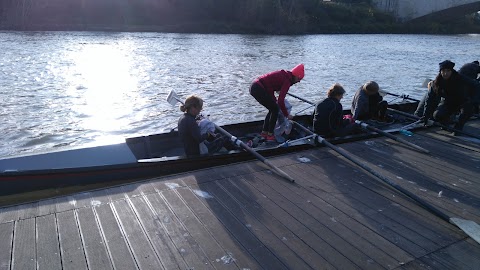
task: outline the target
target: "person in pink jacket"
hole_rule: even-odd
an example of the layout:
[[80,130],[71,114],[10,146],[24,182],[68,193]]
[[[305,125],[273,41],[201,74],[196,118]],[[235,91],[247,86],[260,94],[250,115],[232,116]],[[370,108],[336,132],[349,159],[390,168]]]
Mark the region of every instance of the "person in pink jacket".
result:
[[[280,70],[271,72],[263,75],[255,79],[250,88],[250,94],[263,106],[269,110],[265,118],[261,134],[267,141],[275,141],[275,137],[273,133],[278,116],[280,110],[290,121],[293,117],[288,112],[285,105],[285,97],[291,86],[296,83],[302,80],[304,76],[304,64],[299,64],[290,71]],[[278,100],[275,94],[276,91],[278,94]]]

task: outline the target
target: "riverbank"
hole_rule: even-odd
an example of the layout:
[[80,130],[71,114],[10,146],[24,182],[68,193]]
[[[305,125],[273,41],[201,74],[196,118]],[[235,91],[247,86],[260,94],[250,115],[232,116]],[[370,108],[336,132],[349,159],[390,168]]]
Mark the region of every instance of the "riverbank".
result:
[[439,21],[434,18],[413,22],[403,23],[398,21],[390,14],[384,13],[376,9],[366,1],[356,4],[349,4],[337,2],[311,2],[305,1],[275,4],[268,1],[248,1],[225,3],[230,1],[218,2],[214,0],[209,5],[192,2],[188,0],[178,1],[173,4],[164,3],[160,6],[150,6],[146,3],[130,3],[126,6],[121,6],[119,2],[112,1],[109,6],[90,0],[84,0],[85,4],[80,6],[70,5],[63,1],[50,5],[32,5],[28,7],[0,2],[0,30],[47,31],[100,31],[133,32],[196,33],[229,34],[265,34],[272,35],[333,34],[451,34],[480,33],[480,22],[473,16],[466,16],[448,21]]
[[210,34],[249,34],[272,35],[294,35],[317,34],[421,34],[440,35],[463,34],[480,34],[480,25],[458,22],[454,24],[444,24],[435,22],[402,24],[398,23],[386,24],[367,24],[363,25],[349,24],[331,24],[305,30],[300,32],[293,29],[269,29],[225,22],[210,22],[195,22],[166,25],[69,25],[61,24],[33,25],[18,27],[0,25],[0,30],[5,31],[93,31],[116,32],[146,32],[169,33],[187,33]]

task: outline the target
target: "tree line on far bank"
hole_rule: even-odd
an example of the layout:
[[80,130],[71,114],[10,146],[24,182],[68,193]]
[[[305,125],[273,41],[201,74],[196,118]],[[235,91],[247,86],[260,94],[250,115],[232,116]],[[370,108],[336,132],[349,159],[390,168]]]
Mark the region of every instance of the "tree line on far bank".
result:
[[6,30],[100,30],[123,31],[193,32],[198,33],[243,33],[266,34],[302,34],[325,33],[449,33],[478,31],[480,27],[467,19],[441,25],[435,22],[412,24],[403,24],[396,21],[394,17],[376,10],[369,0],[340,0],[334,1],[310,0],[148,0],[3,0],[0,3],[0,28]]

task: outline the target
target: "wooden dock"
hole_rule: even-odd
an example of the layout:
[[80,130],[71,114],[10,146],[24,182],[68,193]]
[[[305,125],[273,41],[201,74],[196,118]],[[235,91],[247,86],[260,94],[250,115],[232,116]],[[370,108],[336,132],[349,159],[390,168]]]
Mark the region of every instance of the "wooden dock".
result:
[[[269,159],[297,181],[293,184],[273,174],[260,162],[254,161],[213,168],[86,192],[78,193],[0,208],[0,269],[220,269],[480,269],[480,246],[456,227],[444,221],[326,147],[319,148]],[[472,220],[480,224],[480,144],[449,135],[444,131],[435,128],[416,132],[414,136],[404,138],[431,151],[430,155],[421,154],[390,139],[380,138],[339,145],[362,160],[367,164],[398,184],[426,200],[451,216]],[[480,120],[469,122],[468,130],[480,134]]]

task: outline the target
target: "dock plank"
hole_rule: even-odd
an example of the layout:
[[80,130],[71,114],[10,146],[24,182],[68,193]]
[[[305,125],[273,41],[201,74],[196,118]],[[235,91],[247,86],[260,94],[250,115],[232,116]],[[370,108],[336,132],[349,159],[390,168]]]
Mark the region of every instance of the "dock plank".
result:
[[[386,157],[389,155],[387,155],[376,158],[376,154],[372,154],[369,160],[364,162],[375,169],[382,174],[392,179],[401,179],[396,182],[418,196],[423,198],[452,216],[455,214],[461,214],[462,217],[475,220],[480,220],[478,207],[476,205],[480,202],[477,197],[469,200],[468,204],[461,204],[458,199],[455,198],[457,193],[459,199],[463,195],[458,195],[458,192],[450,192],[446,191],[443,196],[438,197],[438,190],[442,190],[432,179],[425,175],[428,170],[421,171],[420,167],[417,174],[413,168],[398,168],[403,165],[390,166]],[[447,198],[451,193],[454,193],[451,198]],[[401,162],[397,162],[394,164],[398,164]],[[430,189],[434,189],[433,193]]]
[[165,269],[186,269],[187,265],[176,247],[164,228],[159,217],[155,214],[152,206],[147,203],[144,193],[142,197],[136,197],[131,199],[131,203],[132,207],[139,219],[139,221],[144,229],[155,251],[158,255]]
[[[255,173],[254,178],[247,182],[255,187],[259,191],[277,204],[295,218],[302,223],[305,227],[309,228],[331,246],[338,250],[344,257],[352,261],[356,267],[374,269],[382,269],[382,267],[369,257],[346,241],[340,236],[330,229],[328,225],[321,222],[314,217],[314,213],[306,212],[301,205],[295,204],[284,197],[269,186],[264,183],[266,178],[272,177],[270,174],[262,173]],[[324,222],[331,223],[330,217]],[[281,179],[276,179],[274,180],[278,181]]]
[[[238,220],[244,224],[258,239],[264,243],[271,252],[275,254],[284,254],[281,257],[277,256],[288,268],[297,267],[304,269],[313,269],[292,249],[280,238],[273,234],[267,226],[266,226],[256,218],[242,210],[232,199],[231,197],[218,186],[212,183],[208,183],[201,186],[202,191],[204,190],[211,194],[226,208],[232,213],[234,213]],[[300,253],[300,250],[296,251]]]
[[[61,212],[56,214],[58,227],[58,234],[62,261],[62,265],[63,269],[69,269],[76,270],[87,269],[86,260],[84,250],[84,246],[80,237],[79,230],[77,223],[75,211],[73,210]],[[69,199],[65,200],[69,202]]]
[[[322,200],[322,195],[316,196],[301,186],[293,185],[286,183],[280,183],[269,181],[268,185],[293,201],[300,206],[317,219],[328,221],[327,226],[335,228],[335,232],[347,241],[353,246],[362,251],[368,256],[383,266],[391,269],[398,266],[399,262],[403,262],[412,259],[406,252],[398,248],[377,234],[374,233],[361,224],[346,215],[331,205]],[[290,168],[286,168],[286,172],[293,174]],[[378,247],[379,246],[383,247],[383,249]]]
[[15,205],[13,206],[9,206],[0,208],[0,224],[4,223],[8,223],[13,222],[18,220],[18,214],[16,211],[18,208],[19,207]]
[[36,242],[37,269],[53,270],[58,269],[62,269],[61,254],[60,252],[58,235],[56,218],[55,214],[50,214],[48,215],[40,216],[36,218],[36,233],[37,237]]
[[122,186],[122,189],[124,196],[132,198],[146,194],[150,194],[155,192],[155,190],[154,186],[149,183],[151,182],[146,181],[142,181],[140,182]]
[[99,227],[104,239],[106,240],[106,247],[111,258],[112,263],[115,269],[138,269],[137,265],[134,259],[130,249],[126,242],[124,235],[120,228],[109,204],[102,204],[92,208],[94,212]]
[[239,267],[241,269],[262,269],[258,262],[254,259],[239,241],[236,235],[230,233],[222,224],[216,216],[205,204],[208,204],[209,197],[195,195],[193,190],[200,190],[200,187],[196,185],[191,185],[189,189],[179,189],[178,192],[184,200],[191,202],[189,207],[223,247],[227,252],[229,256],[222,257],[222,262],[227,263],[233,258],[235,262]]
[[0,245],[0,270],[10,270],[11,268],[11,260],[13,240],[14,224],[14,222],[10,222],[8,223],[1,223],[0,226],[0,240],[1,238]]
[[[430,225],[434,227],[436,223],[432,222],[427,226],[424,219],[405,209],[400,209],[395,205],[385,196],[380,195],[376,192],[383,192],[389,193],[388,197],[402,195],[393,193],[385,187],[377,188],[374,187],[368,188],[370,181],[378,181],[363,173],[352,169],[350,171],[346,170],[336,173],[328,173],[331,175],[335,174],[333,177],[348,179],[352,177],[352,173],[357,175],[355,179],[362,179],[362,186],[352,181],[347,185],[353,185],[354,192],[349,192],[347,196],[335,196],[338,198],[367,214],[373,218],[382,220],[382,223],[400,233],[426,250],[435,250],[438,246],[438,242],[444,238],[443,234],[438,233],[431,229]],[[322,172],[319,168],[314,166],[315,171],[312,172],[313,175],[317,175]],[[452,239],[445,239],[444,241],[450,242]],[[375,193],[371,190],[375,189]],[[437,217],[437,224],[439,220]]]
[[77,210],[77,214],[80,232],[81,237],[85,247],[84,249],[87,263],[89,269],[114,269],[109,255],[105,245],[105,241],[98,227],[94,212],[92,208],[86,207]]
[[[344,193],[340,190],[334,193],[324,192],[321,194],[321,198],[326,202],[335,206],[335,208],[387,239],[409,253],[410,254],[426,254],[427,252],[425,248],[415,243],[418,239],[410,237],[408,234],[412,232],[388,218],[382,215],[377,215],[378,210],[363,205],[361,201],[353,200],[349,196],[350,192]],[[297,182],[302,181],[300,184],[304,186],[308,186],[310,190],[316,190],[322,188],[324,185],[323,177],[316,171],[309,168],[309,165],[303,165],[300,169],[295,169],[295,173],[304,175],[304,177],[299,179]],[[370,197],[366,197],[363,199],[367,200]]]
[[[317,251],[321,255],[320,260],[325,259],[327,263],[324,268],[329,268],[330,264],[334,268],[345,269],[349,269],[358,267],[349,259],[345,256],[333,246],[332,246],[314,232],[312,228],[308,227],[295,217],[291,215],[291,212],[282,208],[274,201],[270,199],[267,195],[260,192],[252,186],[246,185],[249,181],[255,181],[253,176],[244,175],[236,179],[231,179],[230,182],[234,185],[253,201],[261,205],[264,210],[281,222],[293,232],[309,246]],[[237,186],[237,182],[245,183],[241,187]]]
[[164,269],[157,255],[151,245],[135,214],[126,200],[117,200],[111,204],[112,210],[117,219],[119,225],[124,233],[125,238],[131,250],[137,264],[140,269]]
[[[244,213],[254,217],[270,230],[277,238],[282,240],[289,248],[299,256],[313,269],[324,269],[328,268],[333,269],[333,266],[329,263],[318,253],[281,222],[272,215],[266,211],[263,211],[262,206],[253,202],[242,193],[242,191],[228,181],[222,181],[216,183],[223,192],[227,192],[237,202],[238,206],[242,208]],[[239,180],[235,183],[239,184]]]
[[[451,158],[447,160],[437,156],[433,157],[429,156],[423,156],[413,160],[409,158],[418,154],[413,151],[409,154],[402,153],[397,155],[396,150],[386,146],[382,151],[372,151],[369,156],[370,160],[374,161],[376,165],[381,167],[380,170],[388,170],[389,173],[400,176],[404,179],[411,179],[425,190],[433,190],[437,196],[439,190],[443,190],[443,197],[446,198],[449,196],[455,198],[469,200],[469,205],[473,206],[477,209],[480,204],[480,200],[476,197],[471,195],[480,193],[480,189],[474,185],[463,191],[456,187],[468,181],[460,181],[462,174],[454,169],[460,166],[464,168],[472,168],[480,162],[480,159],[470,162],[464,158],[453,163]],[[478,173],[471,169],[463,169],[463,179],[470,179],[475,182]],[[443,203],[456,204],[452,200]],[[448,170],[442,169],[448,166]],[[400,184],[406,181],[399,181]],[[464,153],[464,156],[469,153]]]
[[213,236],[197,218],[193,212],[187,207],[185,203],[177,192],[180,188],[169,191],[171,192],[164,192],[163,194],[168,203],[169,207],[173,210],[181,225],[192,237],[199,246],[199,247],[205,254],[214,268],[219,269],[238,269],[237,265],[235,264],[233,260],[225,260],[226,264],[221,258],[232,256],[221,247]]
[[15,232],[14,236],[11,269],[14,270],[35,269],[37,264],[36,255],[36,250],[35,239],[36,235],[35,230],[35,218],[16,221],[15,224]]
[[222,223],[224,227],[228,229],[230,233],[236,236],[238,241],[244,246],[255,259],[260,264],[262,268],[279,269],[288,269],[275,255],[271,253],[265,245],[253,234],[230,212],[226,209],[213,197],[206,202],[202,201],[203,204],[211,210]]
[[37,216],[38,208],[38,202],[35,202],[35,201],[28,204],[21,204],[17,206],[15,211],[17,212],[16,219],[17,220],[32,218]]
[[189,268],[200,269],[208,269],[212,267],[209,260],[192,237],[180,224],[177,218],[168,206],[165,199],[162,194],[169,191],[164,191],[161,193],[150,194],[145,197],[146,201],[154,210],[159,222],[163,227],[167,234],[174,244],[178,251],[181,255]]
[[55,199],[56,209],[56,213],[59,213],[67,211],[76,209],[76,203],[77,203],[74,196],[69,195],[67,196],[63,196],[57,197],[56,201]]
[[[450,135],[452,134],[446,131],[443,131],[437,128],[432,128],[434,129],[431,129],[426,132],[421,132],[420,135],[424,136],[426,140],[431,140],[433,141],[447,143],[456,148],[460,148],[467,149],[478,152],[480,152],[480,148],[478,147],[478,143],[473,142],[454,136]],[[466,136],[464,137],[468,138],[470,137]],[[479,134],[478,131],[477,134]]]
[[[350,179],[348,185],[353,185],[355,192],[350,192],[350,195],[359,198],[360,201],[362,197],[369,198],[372,194],[378,194],[371,199],[379,200],[377,204],[370,206],[377,211],[401,223],[411,224],[415,226],[419,226],[417,230],[422,228],[427,231],[421,233],[426,236],[435,241],[440,234],[442,237],[449,236],[443,240],[448,241],[456,238],[453,232],[455,227],[447,223],[439,223],[437,217],[410,200],[400,192],[389,188],[390,187],[374,177],[367,174],[359,168],[351,167],[357,176],[353,176],[344,170],[334,173],[327,169],[332,167],[321,168],[320,166],[314,166],[319,172],[323,172],[339,179]],[[405,206],[409,206],[405,208],[406,212],[410,215],[408,219],[399,220],[393,213],[403,210]],[[434,227],[446,231],[439,234],[430,232]],[[371,167],[380,172],[383,172],[382,168],[372,166]],[[349,166],[346,162],[344,166]],[[389,179],[394,179],[391,175]],[[364,201],[369,203],[369,200]]]
[[52,198],[48,199],[40,200],[38,204],[38,216],[49,215],[47,214],[52,214],[56,213],[56,203],[55,205],[56,198]]

